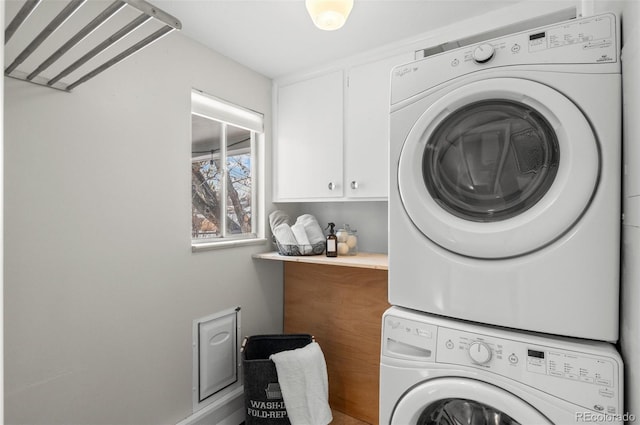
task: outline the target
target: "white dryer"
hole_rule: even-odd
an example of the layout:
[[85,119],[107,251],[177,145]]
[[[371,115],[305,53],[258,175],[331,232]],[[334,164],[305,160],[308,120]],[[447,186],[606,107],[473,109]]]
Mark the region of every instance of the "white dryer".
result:
[[389,302],[394,305],[499,326],[607,341],[618,340],[619,252],[620,240],[621,84],[617,17],[610,13],[536,29],[435,55],[394,69],[391,87],[389,237]]
[[442,425],[465,424],[475,425],[554,424],[622,424],[626,418],[623,409],[623,368],[621,360],[614,347],[604,342],[588,342],[559,337],[543,337],[529,332],[516,332],[495,327],[475,325],[465,322],[392,307],[383,315],[382,349],[380,379],[380,424],[407,425]]

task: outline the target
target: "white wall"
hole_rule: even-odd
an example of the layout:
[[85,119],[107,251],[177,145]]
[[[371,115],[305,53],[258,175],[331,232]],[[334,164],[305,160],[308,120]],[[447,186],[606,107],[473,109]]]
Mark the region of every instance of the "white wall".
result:
[[638,209],[638,169],[640,159],[637,155],[640,151],[638,147],[638,133],[640,126],[637,119],[640,114],[640,86],[638,79],[640,68],[640,2],[629,1],[625,3],[622,11],[623,45],[622,55],[623,61],[623,131],[625,163],[629,166],[623,177],[624,190],[623,195],[624,199],[623,203],[625,218],[622,228],[623,240],[621,307],[621,351],[625,365],[625,410],[640,418],[640,266],[638,257],[640,253],[640,209]]
[[192,320],[232,306],[241,305],[244,335],[282,331],[282,265],[252,260],[251,255],[271,248],[264,245],[194,253],[190,249],[190,92],[192,87],[266,114],[267,142],[270,146],[271,81],[185,38],[179,33],[173,33],[68,94],[7,78],[5,82],[5,376],[6,424],[174,424],[191,413],[191,332]]
[[[0,248],[0,343],[0,382],[4,382],[4,295],[4,206],[4,126],[3,122],[4,112],[4,101],[0,106],[0,218],[0,241],[2,241]],[[4,70],[4,32],[0,36],[1,47],[0,50],[0,64]],[[4,391],[0,387],[0,423],[4,417]],[[5,14],[4,7],[0,7],[0,22],[4,29],[5,19]],[[4,79],[0,83],[0,98],[4,100]]]
[[311,214],[315,216],[322,227],[326,228],[329,222],[334,222],[337,230],[345,224],[349,224],[351,228],[357,230],[358,240],[358,250],[362,252],[388,253],[388,216],[387,209],[389,204],[385,201],[347,201],[345,202],[317,202],[295,203],[280,203],[276,205],[287,211],[293,219],[302,214]]
[[[623,203],[625,218],[622,228],[622,261],[620,342],[619,347],[623,358],[625,373],[625,412],[635,415],[637,421],[640,416],[640,272],[638,257],[640,250],[640,234],[638,208],[632,209],[629,201],[625,199]],[[624,161],[629,167],[638,167],[638,140],[637,133],[640,128],[637,118],[640,113],[640,86],[637,81],[640,64],[640,3],[636,0],[585,0],[593,3],[593,12],[614,11],[620,15],[622,30],[622,69],[623,91],[623,149]],[[623,191],[623,198],[638,196],[629,186],[630,179],[637,177],[637,170],[632,173],[630,168],[623,176],[623,184],[627,183]]]

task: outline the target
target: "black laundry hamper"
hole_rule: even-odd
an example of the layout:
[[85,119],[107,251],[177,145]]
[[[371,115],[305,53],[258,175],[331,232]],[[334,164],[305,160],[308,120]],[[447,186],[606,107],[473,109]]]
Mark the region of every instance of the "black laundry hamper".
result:
[[242,359],[244,374],[245,414],[245,425],[281,425],[290,424],[281,392],[275,365],[269,358],[272,354],[304,347],[313,341],[313,337],[308,334],[278,334],[274,335],[257,335],[244,338],[242,346]]

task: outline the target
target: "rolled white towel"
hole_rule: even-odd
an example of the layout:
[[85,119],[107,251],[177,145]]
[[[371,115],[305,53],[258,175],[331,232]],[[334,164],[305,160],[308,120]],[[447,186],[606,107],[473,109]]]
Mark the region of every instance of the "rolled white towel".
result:
[[300,245],[307,245],[311,244],[306,233],[304,225],[301,223],[297,223],[292,226],[291,227],[292,232],[293,232],[297,242]]
[[304,225],[301,223],[296,222],[291,228],[297,242],[299,250],[300,250],[301,254],[306,255],[310,254],[312,250]]
[[282,245],[297,245],[297,241],[295,236],[290,226],[286,223],[281,223],[272,230],[275,237],[278,242]]
[[318,243],[323,243],[325,240],[325,236],[323,231],[316,219],[313,215],[309,214],[305,214],[300,216],[296,219],[296,224],[301,223],[304,227],[306,234],[310,244],[314,245]]
[[273,233],[275,228],[279,225],[283,223],[290,225],[291,221],[290,217],[283,211],[279,210],[276,210],[269,214],[270,227]]

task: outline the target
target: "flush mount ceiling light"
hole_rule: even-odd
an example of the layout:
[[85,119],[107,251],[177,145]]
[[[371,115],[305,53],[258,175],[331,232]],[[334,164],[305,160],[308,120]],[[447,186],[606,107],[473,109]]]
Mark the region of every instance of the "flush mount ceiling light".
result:
[[306,8],[314,23],[320,29],[329,31],[338,29],[342,27],[346,21],[353,6],[353,0],[305,0]]

